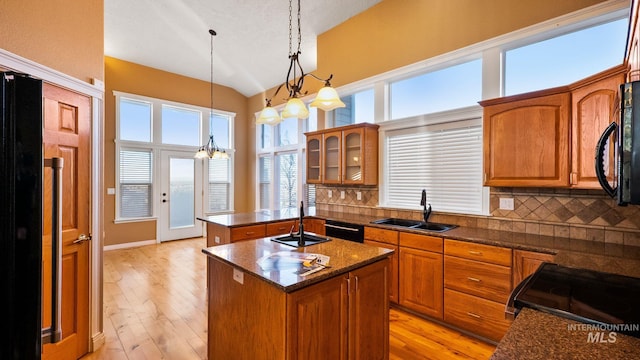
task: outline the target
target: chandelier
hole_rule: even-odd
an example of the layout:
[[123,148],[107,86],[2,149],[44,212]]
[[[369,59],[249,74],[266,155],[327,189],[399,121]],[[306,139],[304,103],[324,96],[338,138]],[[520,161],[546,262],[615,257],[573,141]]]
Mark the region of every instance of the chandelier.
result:
[[[299,59],[301,43],[301,23],[300,0],[297,1],[297,23],[298,37],[297,50],[293,52],[292,41],[292,0],[289,0],[289,56],[290,63],[285,82],[278,87],[272,97],[266,100],[266,106],[261,112],[255,124],[267,124],[274,125],[287,118],[306,119],[309,115],[308,110],[300,98],[308,93],[302,91],[305,77],[310,76],[320,81],[324,81],[324,86],[318,92],[317,96],[310,104],[311,107],[316,107],[326,111],[330,111],[340,107],[346,107],[339,97],[335,89],[331,87],[330,81],[333,77],[332,73],[327,79],[323,79],[311,73],[305,73],[302,68]],[[271,105],[271,101],[284,86],[288,92],[288,99],[284,109],[281,115]]]
[[[225,150],[218,147],[214,140],[214,136],[209,134],[209,139],[206,145],[200,147],[196,153],[194,157],[200,159],[204,158],[221,159],[229,159],[229,156]],[[211,44],[210,48],[211,60],[210,83],[210,114],[213,114],[213,89],[214,85],[213,80],[213,42],[214,36],[218,34],[212,29],[207,30],[211,36]]]

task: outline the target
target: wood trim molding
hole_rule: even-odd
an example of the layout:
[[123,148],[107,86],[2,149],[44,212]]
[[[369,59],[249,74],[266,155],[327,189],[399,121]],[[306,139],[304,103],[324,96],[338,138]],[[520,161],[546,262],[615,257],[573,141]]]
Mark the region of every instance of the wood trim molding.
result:
[[140,246],[153,245],[157,244],[157,240],[145,240],[143,241],[131,242],[112,245],[107,245],[103,247],[104,251],[108,251],[122,249],[138,247]]

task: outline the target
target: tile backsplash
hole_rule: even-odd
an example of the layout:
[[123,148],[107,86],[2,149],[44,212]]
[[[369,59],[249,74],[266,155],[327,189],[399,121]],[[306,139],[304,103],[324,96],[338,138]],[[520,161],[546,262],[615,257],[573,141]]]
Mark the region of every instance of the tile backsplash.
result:
[[[490,188],[490,216],[460,215],[438,213],[436,208],[430,220],[437,222],[453,223],[458,225],[577,239],[629,245],[640,246],[640,206],[629,205],[625,207],[617,206],[615,201],[599,190],[548,189],[544,188]],[[419,220],[422,215],[421,211],[386,208],[378,207],[379,192],[377,187],[349,187],[316,185],[316,208],[321,211],[341,212],[371,216],[408,218]],[[514,210],[503,210],[499,208],[500,198],[512,198],[514,203]],[[340,196],[344,191],[344,199]]]

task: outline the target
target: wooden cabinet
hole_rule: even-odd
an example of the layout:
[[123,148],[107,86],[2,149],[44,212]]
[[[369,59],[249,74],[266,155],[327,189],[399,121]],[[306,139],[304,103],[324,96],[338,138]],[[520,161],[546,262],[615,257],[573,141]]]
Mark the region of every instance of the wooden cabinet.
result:
[[[484,107],[483,122],[484,183],[488,186],[533,187],[553,187],[600,188],[595,175],[595,146],[602,131],[616,118],[614,110],[618,102],[616,98],[619,86],[623,81],[626,67],[622,65],[597,74],[567,86],[479,102]],[[613,165],[613,148],[609,159]]]
[[[326,234],[325,229],[325,221],[324,219],[312,218],[306,218],[304,219],[303,220],[304,228],[305,232],[309,232],[314,233],[320,235],[324,235]],[[294,231],[298,231],[297,225]]]
[[511,288],[512,249],[452,240],[444,240],[444,317],[445,321],[495,341],[500,340],[510,325],[511,321],[504,318],[504,310]]
[[630,9],[631,9],[627,42],[625,58],[625,62],[629,67],[629,72],[626,81],[631,82],[640,80],[640,47],[639,43],[640,39],[640,33],[639,10],[640,12],[638,0],[632,0]]
[[311,183],[334,184],[377,185],[378,167],[378,125],[364,123],[306,133],[307,141],[307,182]]
[[[573,85],[571,95],[572,99],[571,114],[572,121],[571,142],[572,147],[571,176],[570,183],[572,187],[587,189],[601,189],[595,171],[595,149],[601,134],[610,123],[619,119],[619,111],[615,110],[619,107],[619,87],[625,80],[626,67],[618,67],[601,76],[596,80],[590,79]],[[611,145],[606,159],[607,163],[605,168],[609,169],[608,178],[610,182],[614,181],[613,177],[615,166],[615,149]]]
[[371,245],[391,249],[395,252],[389,257],[390,261],[388,269],[389,297],[390,301],[397,304],[399,300],[399,258],[398,235],[397,231],[369,227],[365,227],[364,243]]
[[504,102],[496,104],[488,102],[480,102],[484,107],[483,122],[484,182],[485,186],[503,186],[566,187],[569,183],[569,164],[570,94],[563,93],[532,97],[518,96],[503,98]]
[[240,241],[261,238],[266,236],[266,228],[265,224],[258,224],[256,225],[251,225],[231,228],[230,237],[231,242],[235,242]]
[[513,266],[512,287],[514,288],[528,276],[536,271],[540,264],[544,262],[553,262],[554,255],[550,254],[521,250],[513,250]]
[[389,354],[388,309],[388,299],[386,295],[386,276],[388,263],[386,259],[355,269],[348,273],[335,276],[288,294],[254,276],[243,275],[242,282],[238,281],[237,269],[223,261],[211,258],[208,263],[209,331],[209,359],[364,359],[388,359]]
[[400,247],[400,283],[399,304],[410,309],[437,319],[443,319],[443,260],[442,249],[443,239],[437,237],[401,232],[399,237]]
[[307,183],[318,184],[316,183],[321,183],[321,158],[322,144],[323,140],[322,138],[322,134],[318,134],[314,135],[308,135],[307,138],[306,150],[307,154]]

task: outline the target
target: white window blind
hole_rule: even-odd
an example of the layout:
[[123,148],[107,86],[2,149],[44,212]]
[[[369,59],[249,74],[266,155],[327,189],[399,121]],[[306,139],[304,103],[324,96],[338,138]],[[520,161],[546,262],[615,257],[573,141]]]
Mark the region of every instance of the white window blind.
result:
[[135,218],[148,217],[152,216],[152,152],[149,150],[137,150],[121,149],[119,159],[119,209],[121,218]]
[[386,206],[411,209],[419,209],[421,189],[426,189],[428,202],[432,205],[434,211],[469,214],[482,214],[482,128],[480,119],[475,119],[406,129],[389,131],[386,140],[387,144]]
[[209,159],[208,194],[208,212],[224,211],[229,210],[230,188],[230,164],[228,159]]
[[271,182],[270,181],[272,177],[271,172],[271,157],[264,156],[259,158],[259,202],[260,209],[269,209],[271,196],[270,195]]

